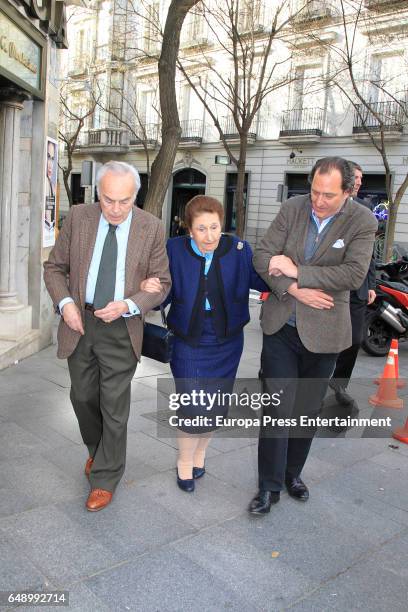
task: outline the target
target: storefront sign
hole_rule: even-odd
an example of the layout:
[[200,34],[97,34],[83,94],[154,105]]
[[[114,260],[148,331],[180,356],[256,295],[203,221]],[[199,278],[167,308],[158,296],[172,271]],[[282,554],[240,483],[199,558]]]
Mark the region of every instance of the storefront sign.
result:
[[7,16],[0,12],[0,68],[4,69],[22,81],[30,87],[39,90],[41,87],[41,62],[42,50],[41,46],[34,41],[24,32],[15,25]]
[[315,158],[294,156],[296,157],[290,158],[288,158],[287,163],[287,165],[292,166],[298,166],[305,167],[303,166],[311,167],[313,166],[315,162]]

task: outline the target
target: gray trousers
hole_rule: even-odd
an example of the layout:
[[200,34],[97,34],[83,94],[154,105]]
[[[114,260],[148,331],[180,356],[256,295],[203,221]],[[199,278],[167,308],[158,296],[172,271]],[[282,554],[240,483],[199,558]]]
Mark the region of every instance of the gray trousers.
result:
[[127,425],[130,407],[131,381],[136,369],[137,360],[132,347],[125,321],[122,317],[109,324],[105,323],[97,318],[89,311],[85,311],[85,334],[80,340],[74,352],[68,359],[68,363],[71,380],[71,399],[78,421],[83,441],[88,448],[89,454],[94,460],[90,476],[91,488],[100,488],[113,492],[124,473],[126,457]]

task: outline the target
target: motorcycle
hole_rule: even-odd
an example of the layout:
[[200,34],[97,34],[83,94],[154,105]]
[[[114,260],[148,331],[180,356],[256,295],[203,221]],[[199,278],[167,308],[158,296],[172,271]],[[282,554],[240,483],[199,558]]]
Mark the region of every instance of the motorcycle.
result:
[[376,282],[376,299],[367,309],[363,333],[362,348],[371,356],[384,356],[388,354],[392,339],[396,338],[400,340],[408,338],[408,257],[404,256],[399,261],[386,264],[376,264],[376,269],[382,273]]

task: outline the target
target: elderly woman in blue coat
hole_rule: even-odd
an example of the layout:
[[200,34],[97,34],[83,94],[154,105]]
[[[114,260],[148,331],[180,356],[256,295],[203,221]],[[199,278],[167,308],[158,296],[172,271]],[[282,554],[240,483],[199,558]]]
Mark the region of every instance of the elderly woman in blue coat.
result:
[[[190,393],[194,390],[231,392],[243,349],[243,327],[249,322],[249,288],[265,291],[270,290],[255,271],[252,264],[252,252],[248,243],[234,236],[222,234],[224,213],[222,204],[215,198],[199,195],[188,202],[185,211],[185,220],[188,230],[188,235],[169,239],[167,246],[173,288],[165,303],[172,303],[167,318],[168,327],[176,334],[171,367],[178,393]],[[177,463],[177,484],[183,491],[192,492],[195,487],[195,480],[205,474],[205,454],[212,432],[216,427],[216,416],[225,416],[228,407],[217,405],[210,407],[203,403],[192,402],[187,406],[183,406],[177,411],[179,453]],[[198,416],[206,416],[206,424],[197,428],[190,425],[191,419]]]

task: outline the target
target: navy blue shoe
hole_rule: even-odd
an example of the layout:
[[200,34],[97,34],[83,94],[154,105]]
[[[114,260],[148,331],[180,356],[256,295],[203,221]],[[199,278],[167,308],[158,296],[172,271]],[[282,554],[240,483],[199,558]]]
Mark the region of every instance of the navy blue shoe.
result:
[[197,479],[202,477],[205,473],[205,466],[201,467],[193,467],[192,476],[193,474],[193,479]]
[[177,471],[177,484],[181,490],[185,491],[186,492],[193,492],[195,488],[195,484],[194,479],[180,479],[178,475],[178,469]]

